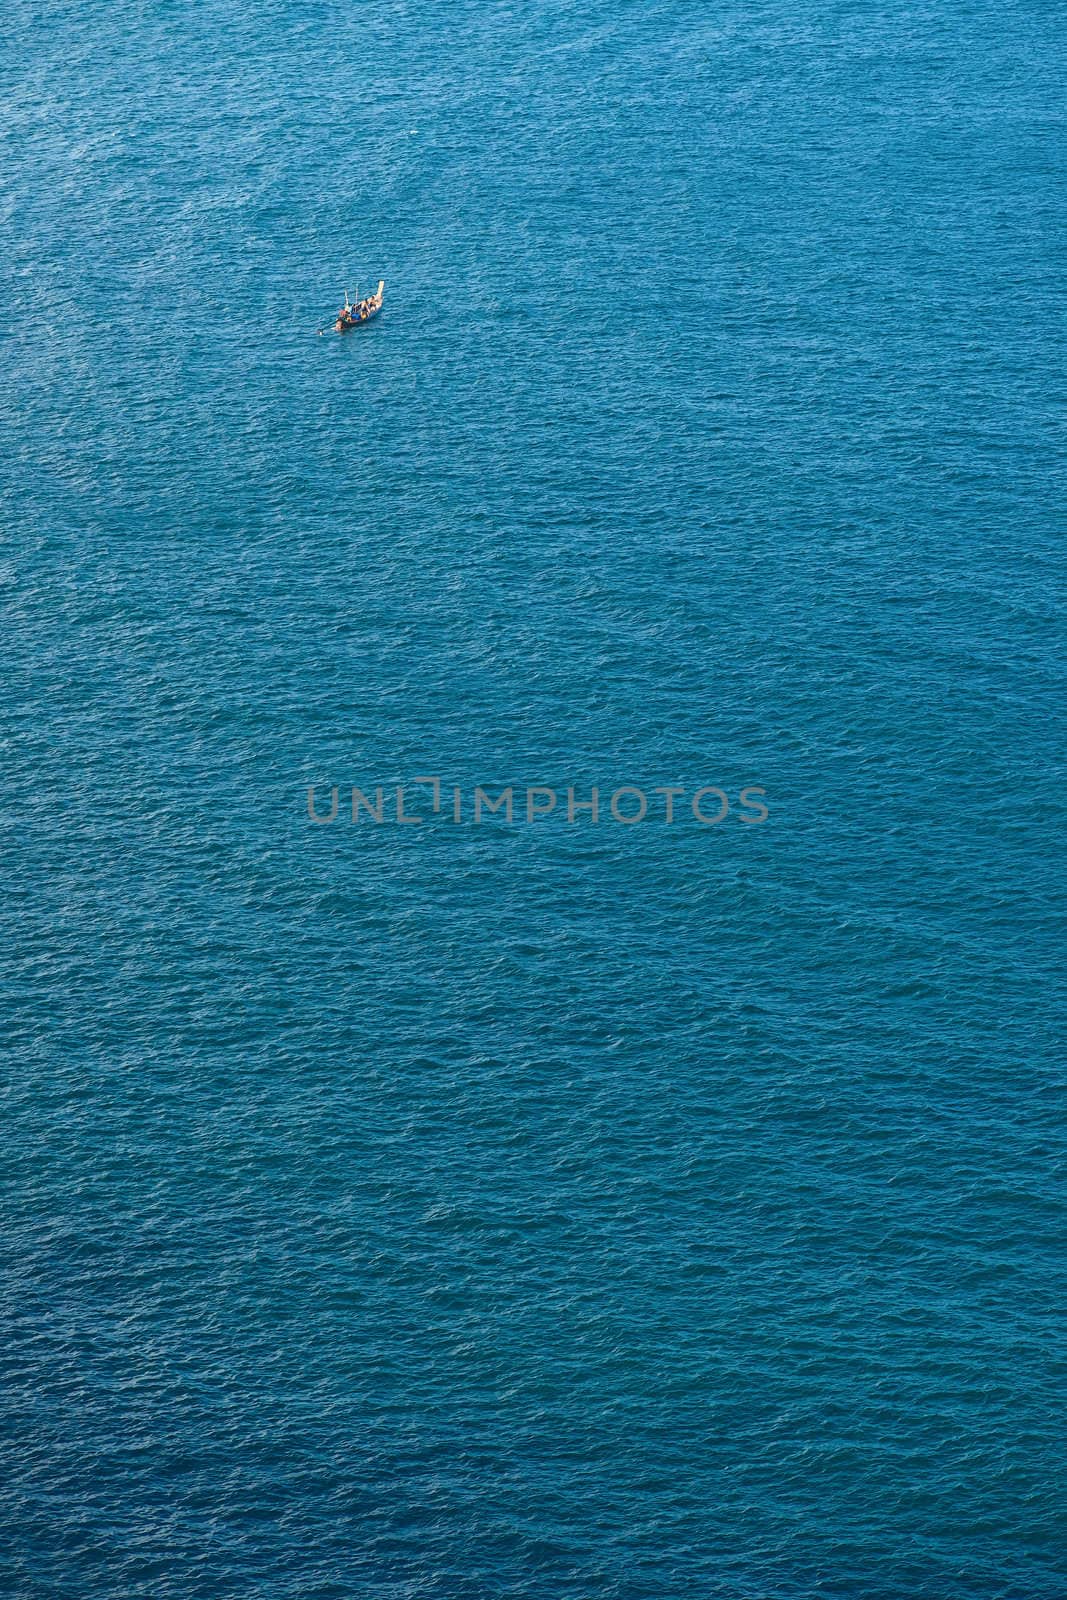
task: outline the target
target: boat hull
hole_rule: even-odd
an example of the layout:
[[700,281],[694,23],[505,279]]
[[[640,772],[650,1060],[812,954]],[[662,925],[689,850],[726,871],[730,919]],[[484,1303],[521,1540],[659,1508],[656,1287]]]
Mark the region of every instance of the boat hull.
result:
[[364,316],[353,316],[344,314],[340,315],[334,325],[335,331],[342,332],[363,326],[379,314],[381,306],[370,311]]

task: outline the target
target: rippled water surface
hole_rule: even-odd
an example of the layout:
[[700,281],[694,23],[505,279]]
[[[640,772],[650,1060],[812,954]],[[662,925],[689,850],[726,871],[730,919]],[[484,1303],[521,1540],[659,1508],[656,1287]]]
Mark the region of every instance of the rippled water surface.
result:
[[[0,75],[0,648],[3,670],[3,1378],[0,1585],[20,1600],[712,1600],[1063,1600],[1064,1211],[1060,554],[1064,208],[1063,13],[1039,0],[1004,6],[660,0],[234,5],[10,3]],[[562,798],[551,816],[351,824],[347,796],[424,776],[450,787],[550,785]],[[563,794],[682,787],[677,820],[567,822]],[[768,821],[701,826],[686,809],[695,788],[765,789]],[[343,293],[387,280],[383,315],[352,337],[318,336]],[[306,788],[337,785],[338,822],[310,823]]]

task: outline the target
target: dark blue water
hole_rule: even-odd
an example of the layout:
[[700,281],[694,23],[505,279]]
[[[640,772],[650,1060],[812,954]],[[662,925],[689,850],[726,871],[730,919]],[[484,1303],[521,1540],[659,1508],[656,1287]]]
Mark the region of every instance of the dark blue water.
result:
[[[4,1106],[2,1587],[20,1600],[356,1600],[806,1600],[1063,1600],[1064,1336],[1062,562],[1064,15],[1050,4],[542,3],[15,4],[0,68],[0,428]],[[385,311],[367,330],[318,338],[344,292],[386,279]],[[514,788],[516,811],[473,818],[473,787]],[[350,822],[351,786],[383,791],[384,822]],[[650,799],[640,824],[603,814],[622,784]],[[690,810],[697,789],[722,788],[730,812],[706,826]],[[556,808],[526,821],[526,786],[553,788]],[[742,787],[765,791],[766,821],[744,821]],[[565,814],[597,785],[603,812]],[[396,784],[421,824],[394,821]],[[660,787],[684,790],[668,824]]]

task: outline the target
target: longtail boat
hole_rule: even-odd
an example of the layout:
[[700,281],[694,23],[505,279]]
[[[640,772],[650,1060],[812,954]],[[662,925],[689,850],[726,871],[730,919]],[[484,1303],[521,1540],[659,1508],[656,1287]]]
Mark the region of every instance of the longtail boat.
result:
[[381,310],[384,290],[384,280],[380,280],[375,293],[354,303],[350,301],[346,289],[344,306],[339,310],[334,326],[335,332],[343,332],[367,322]]

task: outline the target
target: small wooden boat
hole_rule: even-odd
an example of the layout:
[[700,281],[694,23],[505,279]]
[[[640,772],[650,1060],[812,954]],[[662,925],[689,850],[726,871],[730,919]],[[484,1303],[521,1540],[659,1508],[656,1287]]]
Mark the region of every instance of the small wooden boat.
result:
[[350,301],[346,290],[344,306],[338,312],[334,327],[337,332],[343,332],[367,322],[381,310],[384,290],[384,280],[380,280],[375,293],[354,303]]

